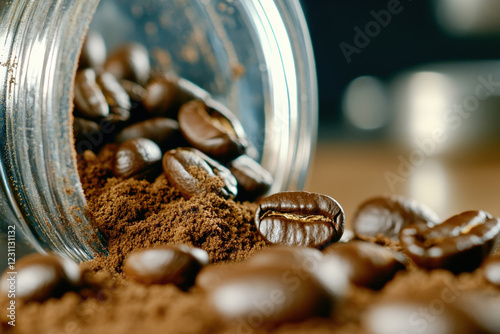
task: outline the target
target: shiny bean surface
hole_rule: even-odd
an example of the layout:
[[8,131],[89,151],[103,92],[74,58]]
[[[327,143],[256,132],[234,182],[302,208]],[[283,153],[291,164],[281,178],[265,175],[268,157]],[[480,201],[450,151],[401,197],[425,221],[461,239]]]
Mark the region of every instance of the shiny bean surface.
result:
[[181,246],[161,246],[135,251],[128,256],[124,262],[123,271],[126,276],[137,282],[148,285],[157,284],[173,284],[183,289],[187,289],[193,285],[196,277],[201,268],[208,263],[208,254],[204,251],[200,249],[195,249],[183,245]]
[[329,314],[332,304],[329,294],[313,276],[304,274],[301,270],[278,268],[265,268],[257,267],[251,270],[237,271],[227,275],[222,282],[207,292],[207,296],[215,311],[224,319],[228,321],[238,321],[243,326],[250,328],[265,326],[273,326],[288,322],[294,322],[304,320],[310,317],[325,317]]
[[273,182],[273,176],[256,161],[247,155],[242,155],[229,163],[229,169],[236,179],[238,183],[238,199],[242,201],[246,200],[251,201],[255,200],[268,192]]
[[500,236],[500,219],[492,217],[489,213],[482,211],[468,211],[454,216],[431,228],[424,224],[416,224],[408,226],[401,231],[400,238],[401,243],[408,255],[418,266],[429,269],[443,268],[458,273],[465,271],[471,271],[477,268],[485,257],[496,247]]
[[12,275],[6,270],[1,278],[0,289],[6,295],[9,290],[12,290],[13,283],[16,297],[25,301],[43,301],[50,298],[57,298],[79,284],[81,279],[81,274],[78,265],[70,260],[54,254],[32,254],[22,258],[16,264],[16,269],[17,275]]
[[177,121],[167,118],[157,117],[130,125],[122,130],[116,137],[116,142],[121,143],[131,139],[142,138],[150,139],[160,146],[163,149],[177,147],[180,140],[180,134]]
[[271,244],[295,246],[317,247],[321,248],[339,240],[343,233],[345,221],[343,209],[337,201],[326,195],[302,191],[291,191],[274,194],[262,199],[256,212],[255,217],[256,226],[261,235]]
[[244,153],[247,145],[246,138],[238,129],[243,129],[236,117],[226,109],[216,109],[207,105],[206,103],[200,100],[194,100],[183,105],[180,110],[178,117],[180,129],[186,139],[191,145],[204,153],[221,161],[228,161],[235,158]]
[[497,255],[488,257],[484,262],[481,267],[482,267],[484,276],[488,282],[499,287],[500,287],[500,254]]
[[95,119],[107,117],[110,111],[105,97],[101,89],[96,80],[96,72],[92,69],[88,68],[77,72],[75,80],[74,98],[77,114],[78,114],[85,118],[91,119]]
[[163,171],[169,182],[179,190],[184,198],[188,199],[193,196],[209,192],[213,192],[227,198],[234,198],[237,193],[237,182],[228,169],[196,149],[188,148],[178,148],[165,153],[163,157]]
[[436,224],[439,220],[438,216],[429,208],[419,202],[400,196],[393,196],[387,197],[381,196],[372,198],[362,203],[355,213],[352,225],[356,235],[369,237],[381,234],[393,239],[397,239],[402,228],[416,222],[420,221],[432,224]]
[[113,163],[113,172],[115,176],[123,178],[132,177],[145,177],[149,176],[149,173],[153,173],[159,165],[162,158],[162,154],[160,149],[156,143],[148,139],[142,138],[129,140],[121,144],[116,151]]
[[104,65],[104,69],[114,75],[118,79],[127,79],[141,84],[145,84],[149,77],[150,69],[150,65],[148,52],[143,45],[136,43],[127,43],[121,45],[110,53],[107,58]]
[[[344,268],[351,282],[357,285],[377,290],[382,288],[387,282],[391,280],[398,271],[406,269],[407,261],[404,255],[376,244],[360,241],[353,241],[348,243],[336,244],[324,250],[326,251],[321,266],[338,265],[340,258],[341,265],[338,269]],[[333,262],[329,259],[333,257]]]

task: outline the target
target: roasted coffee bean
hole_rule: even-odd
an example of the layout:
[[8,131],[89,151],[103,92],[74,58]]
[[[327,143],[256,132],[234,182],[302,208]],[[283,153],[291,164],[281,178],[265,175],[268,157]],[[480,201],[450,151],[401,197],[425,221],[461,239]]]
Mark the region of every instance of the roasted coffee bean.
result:
[[200,271],[196,278],[195,283],[196,286],[206,291],[208,291],[212,289],[216,286],[222,283],[227,276],[237,271],[243,270],[247,270],[249,267],[244,266],[239,263],[226,263],[219,264],[206,266]]
[[228,169],[196,149],[188,148],[178,148],[167,152],[163,155],[163,170],[165,175],[170,183],[179,190],[184,198],[188,199],[195,195],[213,192],[227,198],[234,198],[237,193],[237,182]]
[[17,274],[12,277],[6,269],[1,278],[0,289],[5,296],[9,290],[14,290],[16,298],[28,301],[42,301],[51,298],[58,298],[71,289],[79,284],[81,279],[81,274],[78,265],[70,260],[54,254],[45,255],[43,254],[32,254],[22,258],[16,264],[16,270]]
[[106,56],[106,48],[104,40],[102,36],[98,33],[94,32],[90,32],[87,36],[82,49],[79,61],[79,69],[83,69],[89,67],[95,70],[100,70],[105,62]]
[[156,143],[148,139],[142,138],[135,139],[129,140],[120,145],[115,153],[113,164],[113,172],[115,176],[123,178],[134,177],[147,177],[156,172],[162,158],[161,150]]
[[[351,282],[356,285],[377,290],[382,288],[387,282],[391,280],[398,271],[406,269],[407,261],[404,255],[375,244],[361,241],[353,241],[348,243],[336,244],[324,250],[325,255],[320,266],[326,266],[333,265],[338,267],[340,271],[343,267]],[[341,261],[341,267],[338,266]]]
[[263,199],[260,203],[255,215],[255,222],[258,230],[263,237],[271,244],[277,244],[293,246],[301,246],[321,248],[339,240],[343,233],[345,221],[343,209],[337,201],[326,195],[302,191],[290,191],[274,194]]
[[257,162],[248,156],[246,155],[242,155],[229,163],[229,169],[236,179],[238,183],[238,199],[242,201],[246,200],[251,201],[267,193],[273,183],[273,176]]
[[100,132],[100,127],[98,123],[88,120],[76,117],[74,118],[73,127],[73,132],[75,139],[76,142],[87,139],[88,137],[93,135],[96,133]]
[[468,315],[455,308],[453,303],[448,302],[446,303],[438,296],[434,295],[409,299],[401,299],[388,301],[374,305],[365,313],[362,319],[362,326],[365,331],[374,334],[415,334],[419,333],[440,334],[486,334]]
[[157,284],[173,284],[185,290],[192,286],[198,273],[202,267],[208,263],[208,255],[205,251],[185,246],[160,246],[158,247],[144,249],[132,252],[126,259],[124,263],[123,270],[126,276],[137,282],[148,285]]
[[183,105],[179,112],[178,119],[181,132],[190,144],[204,153],[220,161],[225,162],[235,158],[244,153],[247,146],[246,136],[242,132],[242,128],[238,120],[231,112],[219,105],[215,108],[200,100],[194,100]]
[[468,211],[452,217],[440,224],[430,228],[423,224],[416,224],[408,226],[401,231],[400,238],[401,243],[408,255],[418,266],[429,269],[443,268],[458,273],[476,269],[497,244],[500,237],[500,219],[492,217],[489,213],[482,211]]
[[244,263],[245,265],[252,266],[288,267],[299,268],[307,271],[314,268],[317,264],[322,259],[323,255],[319,250],[313,248],[305,247],[274,246],[258,252],[248,258]]
[[75,95],[74,99],[78,114],[85,118],[94,119],[107,117],[109,114],[109,107],[102,91],[96,81],[96,72],[92,69],[85,69],[77,72],[75,80],[75,90],[74,88]]
[[142,102],[146,94],[146,89],[140,85],[132,81],[124,79],[120,79],[122,80],[119,80],[121,85],[125,90],[133,102]]
[[172,81],[163,76],[159,76],[152,79],[146,87],[146,92],[143,101],[144,107],[150,114],[157,115],[176,115],[180,106],[179,99],[181,92],[180,88]]
[[222,282],[207,292],[208,301],[213,305],[215,311],[224,319],[228,321],[239,321],[240,325],[250,328],[273,326],[288,322],[295,322],[304,320],[310,317],[327,317],[334,301],[320,283],[312,275],[304,275],[303,271],[285,268],[265,268],[257,267],[251,270],[236,271],[226,276]]
[[126,43],[128,44],[123,44],[111,52],[106,59],[104,66],[105,71],[111,72],[117,79],[124,79],[133,81],[143,85],[145,84],[149,77],[150,69],[150,64],[148,51],[146,49],[143,45],[136,43]]
[[101,88],[103,93],[110,108],[111,115],[113,120],[126,121],[130,118],[131,101],[128,94],[117,79],[109,72],[105,72],[98,75],[97,82]]
[[492,284],[498,286],[496,287],[500,287],[500,255],[494,255],[496,256],[491,256],[486,259],[482,265],[483,273],[486,280]]
[[352,224],[355,234],[359,236],[372,237],[381,234],[393,239],[397,239],[402,228],[418,221],[434,224],[438,222],[439,218],[431,209],[413,200],[398,196],[385,197],[381,196],[372,198],[364,202],[356,211]]
[[116,137],[116,142],[121,143],[131,139],[142,138],[146,138],[151,140],[158,144],[163,149],[172,148],[177,147],[180,142],[180,134],[177,121],[168,118],[158,117],[133,124],[123,129]]
[[338,242],[345,243],[349,242],[355,239],[355,235],[353,231],[351,230],[345,229],[341,238]]

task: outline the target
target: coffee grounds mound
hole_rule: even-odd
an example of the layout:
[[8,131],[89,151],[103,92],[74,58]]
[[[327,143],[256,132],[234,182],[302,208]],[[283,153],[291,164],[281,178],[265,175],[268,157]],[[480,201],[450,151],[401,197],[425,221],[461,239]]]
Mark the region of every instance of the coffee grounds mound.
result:
[[[162,175],[152,182],[130,178],[125,180],[112,177],[110,159],[113,146],[108,146],[97,156],[87,152],[81,159],[79,171],[88,203],[88,211],[94,226],[98,228],[108,240],[108,257],[99,256],[93,263],[95,270],[106,269],[115,273],[120,273],[124,259],[133,250],[164,244],[182,244],[198,247],[208,252],[212,263],[227,261],[241,261],[254,251],[265,247],[265,242],[257,232],[253,222],[253,216],[257,205],[247,202],[241,203],[222,198],[214,193],[199,195],[186,200],[182,197],[177,189],[168,184],[168,180]],[[220,180],[213,178],[214,187],[220,185]]]

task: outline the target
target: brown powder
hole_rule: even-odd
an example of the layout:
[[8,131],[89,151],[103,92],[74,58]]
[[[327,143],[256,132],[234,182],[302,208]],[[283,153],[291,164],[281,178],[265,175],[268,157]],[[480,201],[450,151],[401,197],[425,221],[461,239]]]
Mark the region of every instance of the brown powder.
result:
[[[102,256],[93,261],[95,270],[104,268],[119,273],[124,259],[132,250],[163,244],[184,244],[201,248],[208,252],[211,262],[230,261],[240,261],[253,252],[265,246],[265,242],[257,232],[253,222],[253,216],[257,205],[246,202],[241,203],[225,199],[213,193],[195,196],[188,200],[183,199],[178,190],[171,186],[162,174],[152,183],[146,180],[127,179],[123,180],[112,177],[110,159],[113,147],[109,147],[98,156],[83,157],[80,170],[82,183],[88,199],[89,213],[95,226],[104,234],[108,241],[109,256],[106,258]],[[212,190],[220,186],[220,178],[211,178],[206,181],[207,189]]]

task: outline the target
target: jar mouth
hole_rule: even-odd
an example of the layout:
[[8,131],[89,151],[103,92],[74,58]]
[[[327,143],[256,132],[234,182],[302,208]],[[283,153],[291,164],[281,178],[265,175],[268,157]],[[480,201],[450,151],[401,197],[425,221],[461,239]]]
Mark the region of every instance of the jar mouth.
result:
[[[3,165],[8,166],[2,178],[12,200],[9,212],[16,212],[18,224],[38,250],[51,250],[65,254],[77,261],[92,259],[96,254],[106,254],[106,244],[98,231],[93,228],[85,211],[86,200],[78,174],[76,154],[72,133],[73,85],[79,55],[87,29],[108,31],[115,45],[121,42],[106,25],[102,8],[118,3],[127,5],[131,20],[141,25],[142,36],[125,34],[120,38],[137,39],[145,38],[146,47],[150,49],[157,66],[161,66],[162,48],[153,48],[158,45],[157,34],[148,33],[161,30],[162,17],[145,3],[172,5],[175,1],[146,1],[138,6],[136,1],[92,0],[88,1],[58,0],[49,5],[34,4],[25,8],[16,8],[19,16],[26,20],[21,22],[11,54],[19,55],[18,68],[13,68],[11,76],[19,83],[14,89],[14,94],[5,97],[6,127],[0,130],[13,149],[2,156]],[[241,26],[231,26],[226,15],[207,1],[189,0],[190,6],[185,5],[186,22],[194,26],[196,22],[188,15],[206,15],[199,21],[208,26],[205,40],[193,40],[198,43],[208,43],[205,50],[199,50],[200,62],[215,72],[209,81],[203,77],[199,64],[175,59],[175,52],[170,52],[176,74],[199,85],[219,101],[236,111],[261,154],[262,165],[274,175],[276,181],[270,192],[303,188],[316,137],[317,114],[316,79],[311,46],[304,18],[298,0],[252,1],[243,0],[233,1],[235,19]],[[234,64],[243,66],[246,71],[243,76],[235,77]],[[16,184],[22,184],[25,189],[16,192]],[[180,8],[171,7],[174,12]]]

